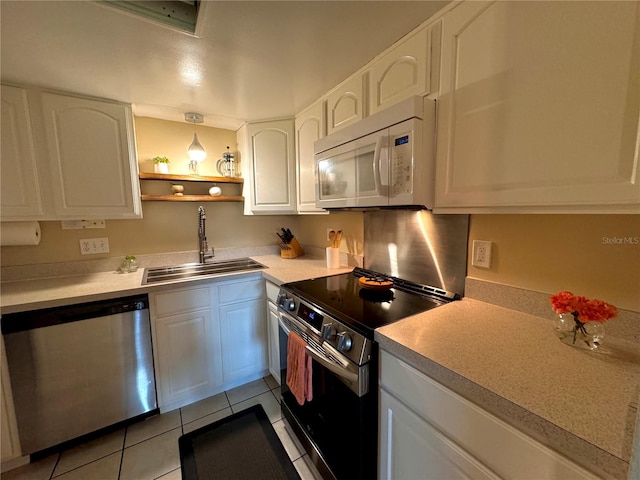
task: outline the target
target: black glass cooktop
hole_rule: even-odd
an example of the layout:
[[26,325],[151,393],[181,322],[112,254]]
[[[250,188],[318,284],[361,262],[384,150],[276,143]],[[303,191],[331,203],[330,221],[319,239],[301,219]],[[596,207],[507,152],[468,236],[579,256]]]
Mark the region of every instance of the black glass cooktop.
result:
[[347,273],[285,284],[282,286],[305,301],[312,304],[347,324],[364,335],[371,338],[375,329],[421,312],[429,310],[448,302],[437,298],[431,298],[406,291],[395,286],[387,290],[372,290],[360,286],[359,277],[352,273]]

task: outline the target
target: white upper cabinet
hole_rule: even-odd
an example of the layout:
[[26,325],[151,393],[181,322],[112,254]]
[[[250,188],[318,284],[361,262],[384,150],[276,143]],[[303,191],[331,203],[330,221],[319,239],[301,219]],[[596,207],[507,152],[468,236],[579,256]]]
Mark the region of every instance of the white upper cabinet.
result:
[[238,140],[242,166],[245,179],[245,214],[287,214],[296,213],[294,135],[294,121],[292,119],[245,124],[238,132]]
[[369,114],[373,114],[411,96],[418,95],[426,95],[437,91],[438,83],[441,25],[439,21],[434,26],[424,27],[414,32],[389,49],[384,55],[373,63],[369,71]]
[[128,105],[93,100],[50,93],[41,93],[42,109],[50,165],[51,183],[54,195],[55,215],[60,218],[141,218],[141,212],[135,143],[131,110]]
[[327,134],[330,134],[342,128],[352,124],[360,120],[366,116],[366,96],[365,98],[366,75],[357,75],[341,84],[326,96],[327,104]]
[[130,105],[2,85],[2,220],[126,219],[142,217],[132,112]]
[[40,184],[36,162],[35,147],[29,111],[28,99],[26,90],[16,87],[2,85],[1,94],[1,181],[1,214],[3,219],[29,217],[40,217],[43,213],[40,191]]
[[318,102],[305,110],[295,117],[296,147],[296,157],[297,209],[298,213],[329,213],[315,206],[316,187],[316,179],[314,153],[314,142],[324,136],[325,130],[325,102]]
[[441,76],[437,147],[437,182],[435,210],[442,212],[609,212],[640,212],[640,181],[638,167],[638,128],[640,105],[640,2],[473,2],[460,3],[443,17]]

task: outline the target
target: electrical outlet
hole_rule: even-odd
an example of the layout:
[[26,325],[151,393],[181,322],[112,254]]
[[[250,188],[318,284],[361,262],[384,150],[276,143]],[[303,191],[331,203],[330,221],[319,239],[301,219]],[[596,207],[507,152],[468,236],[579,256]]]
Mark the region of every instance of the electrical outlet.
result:
[[491,259],[492,241],[487,241],[473,240],[473,250],[472,265],[477,267],[486,268],[490,268]]
[[109,245],[108,238],[94,238],[92,239],[80,239],[80,244],[81,254],[83,255],[90,254],[109,253]]

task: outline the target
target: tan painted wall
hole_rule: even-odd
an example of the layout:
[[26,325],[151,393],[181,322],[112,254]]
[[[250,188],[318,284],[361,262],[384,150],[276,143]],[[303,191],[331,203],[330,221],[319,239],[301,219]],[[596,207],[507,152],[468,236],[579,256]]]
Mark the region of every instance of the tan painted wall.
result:
[[[470,224],[468,276],[548,293],[565,290],[610,302],[621,308],[640,311],[640,215],[472,215]],[[471,249],[473,239],[492,241],[492,262],[490,270],[471,266]]]
[[363,253],[363,237],[364,233],[363,218],[362,212],[332,212],[328,215],[311,215],[300,217],[299,224],[301,242],[306,245],[311,245],[324,248],[331,244],[327,238],[327,229],[343,230],[343,239],[340,246],[340,251],[353,255],[362,257]]
[[[135,117],[135,123],[139,165],[142,172],[153,172],[153,163],[151,159],[156,156],[167,156],[171,161],[169,168],[169,173],[178,174],[189,174],[188,166],[189,160],[187,150],[193,140],[194,132],[194,125],[184,122],[175,122],[145,117]],[[236,135],[235,131],[197,125],[196,129],[199,141],[207,153],[207,158],[199,165],[199,174],[204,175],[218,176],[215,166],[217,159],[220,159],[229,145],[231,153],[236,151]]]

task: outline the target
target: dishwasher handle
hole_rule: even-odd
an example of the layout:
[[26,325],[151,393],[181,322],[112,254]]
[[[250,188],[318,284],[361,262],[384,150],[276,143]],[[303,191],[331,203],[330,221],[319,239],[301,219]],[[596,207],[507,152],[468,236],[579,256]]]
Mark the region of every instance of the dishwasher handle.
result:
[[149,308],[148,296],[146,294],[71,305],[2,315],[1,323],[2,334],[9,334],[29,330],[96,318],[112,315],[145,310]]

